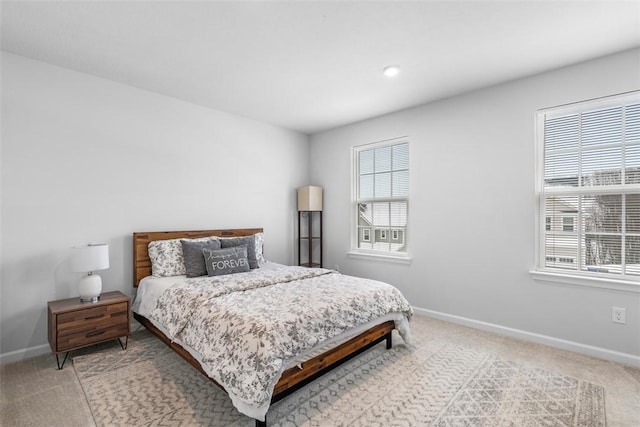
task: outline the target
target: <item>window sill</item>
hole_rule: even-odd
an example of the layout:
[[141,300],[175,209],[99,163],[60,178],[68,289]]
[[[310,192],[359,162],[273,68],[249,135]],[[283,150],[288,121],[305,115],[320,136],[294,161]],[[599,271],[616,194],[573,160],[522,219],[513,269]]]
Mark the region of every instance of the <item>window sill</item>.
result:
[[636,293],[640,293],[640,283],[631,281],[595,277],[591,277],[553,272],[533,270],[529,272],[533,280],[574,285],[601,288]]
[[374,253],[355,251],[348,251],[347,256],[351,258],[361,259],[376,260],[394,263],[405,264],[411,264],[411,257],[407,256],[398,256],[382,254],[378,253]]

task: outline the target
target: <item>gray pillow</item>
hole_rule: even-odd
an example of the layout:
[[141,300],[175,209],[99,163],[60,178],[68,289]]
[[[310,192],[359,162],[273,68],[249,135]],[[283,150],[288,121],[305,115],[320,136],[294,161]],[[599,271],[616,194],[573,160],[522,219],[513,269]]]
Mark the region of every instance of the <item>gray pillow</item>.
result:
[[243,245],[224,249],[213,250],[203,249],[203,254],[206,266],[208,276],[213,276],[230,274],[235,273],[246,272],[250,270],[249,263],[247,257],[247,247]]
[[205,249],[212,250],[216,250],[221,248],[220,240],[216,239],[212,239],[204,241],[182,240],[181,241],[185,268],[187,277],[195,277],[207,275],[207,271],[203,251]]
[[236,247],[241,245],[245,245],[247,249],[247,256],[250,268],[251,269],[259,268],[258,262],[256,254],[255,239],[254,234],[249,236],[228,238],[221,238],[220,241],[222,245],[222,248],[227,248]]

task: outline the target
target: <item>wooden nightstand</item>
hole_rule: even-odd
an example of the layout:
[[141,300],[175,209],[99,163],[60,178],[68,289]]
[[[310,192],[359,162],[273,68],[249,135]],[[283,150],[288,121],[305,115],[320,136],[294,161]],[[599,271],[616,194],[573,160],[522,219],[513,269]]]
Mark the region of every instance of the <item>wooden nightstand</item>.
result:
[[[127,347],[130,330],[130,298],[118,291],[102,293],[99,301],[94,303],[90,302],[81,302],[79,297],[48,302],[48,338],[52,352],[56,357],[58,369],[62,369],[70,351],[117,338],[123,350]],[[58,354],[67,352],[61,365],[58,356]],[[124,345],[119,337],[126,337]]]

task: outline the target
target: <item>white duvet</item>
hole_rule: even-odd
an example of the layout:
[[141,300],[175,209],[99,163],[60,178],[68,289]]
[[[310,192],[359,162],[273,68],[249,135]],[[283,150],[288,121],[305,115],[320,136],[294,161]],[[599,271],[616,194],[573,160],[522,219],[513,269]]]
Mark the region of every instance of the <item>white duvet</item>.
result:
[[408,321],[412,314],[411,307],[397,289],[386,283],[342,275],[331,270],[271,265],[248,272],[224,276],[193,278],[155,278],[152,285],[141,282],[133,310],[148,318],[171,339],[196,352],[203,369],[214,379],[224,387],[237,409],[252,418],[263,419],[269,407],[274,387],[283,371],[319,347],[366,329],[370,325],[392,319],[405,342],[409,339]]

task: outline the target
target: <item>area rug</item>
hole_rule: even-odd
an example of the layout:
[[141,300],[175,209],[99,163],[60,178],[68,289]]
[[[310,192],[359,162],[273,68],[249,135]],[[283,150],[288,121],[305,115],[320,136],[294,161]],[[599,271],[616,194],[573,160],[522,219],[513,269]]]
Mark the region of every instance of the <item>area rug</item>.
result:
[[[399,337],[394,336],[394,348],[387,351],[383,343],[348,362],[272,406],[267,416],[268,426],[569,426],[605,427],[604,387],[569,377],[502,359],[495,355],[481,353],[450,343],[417,340],[420,344],[412,348],[405,346]],[[224,392],[217,387],[148,332],[142,331],[130,336],[128,350],[122,351],[117,343],[74,357],[73,364],[98,426],[255,426],[253,420],[237,412]]]

